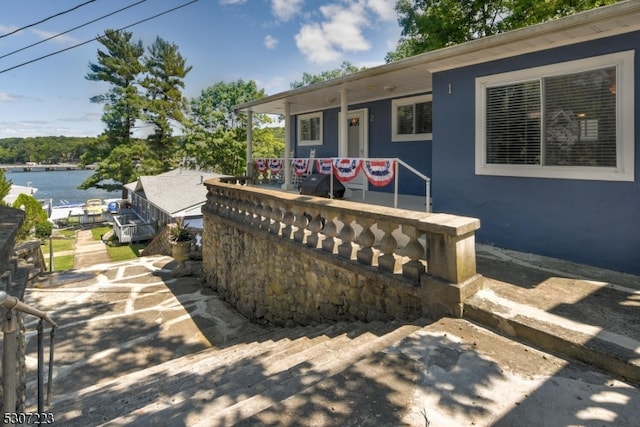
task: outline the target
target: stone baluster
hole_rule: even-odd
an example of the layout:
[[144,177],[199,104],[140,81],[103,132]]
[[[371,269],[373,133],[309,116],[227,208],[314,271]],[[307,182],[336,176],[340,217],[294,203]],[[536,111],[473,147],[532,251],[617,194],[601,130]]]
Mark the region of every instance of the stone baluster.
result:
[[282,221],[284,225],[282,229],[282,237],[286,239],[292,239],[293,237],[294,228],[293,225],[295,221],[295,216],[293,211],[290,205],[284,205],[284,212],[283,216]]
[[309,220],[305,211],[304,213],[304,208],[295,206],[293,209],[293,212],[295,216],[294,225],[296,229],[294,233],[294,241],[301,243],[306,243],[306,237],[308,233],[307,227]]
[[355,217],[351,215],[344,215],[344,214],[340,216],[340,221],[344,224],[340,231],[339,236],[342,242],[338,248],[338,255],[344,258],[349,259],[353,259],[356,255],[357,247],[354,242],[356,236],[356,232],[351,224]]
[[250,214],[249,209],[249,205],[247,195],[243,193],[239,193],[238,198],[237,208],[238,222],[245,224],[249,224],[250,220],[249,216]]
[[231,199],[229,196],[229,190],[225,190],[227,191],[222,191],[220,195],[221,197],[221,212],[225,217],[230,218],[232,213],[231,208]]
[[322,250],[332,253],[337,253],[337,238],[336,240],[337,232],[337,227],[334,220],[334,216],[331,214],[323,216],[326,221],[323,230],[325,237],[322,242]]
[[410,260],[402,265],[402,275],[419,283],[421,275],[425,273],[426,269],[422,261],[426,259],[426,254],[425,247],[420,243],[419,239],[424,233],[416,228],[416,227],[404,224],[402,228],[403,233],[409,237],[409,241],[405,248],[405,254]]
[[262,206],[261,209],[260,213],[262,217],[262,222],[261,220],[260,227],[261,229],[269,231],[271,223],[271,219],[272,215],[271,206],[263,199],[261,199]]
[[359,218],[357,222],[363,227],[363,230],[358,237],[357,241],[360,247],[357,253],[357,261],[363,264],[370,266],[377,264],[378,251],[373,248],[375,241],[375,236],[371,230],[371,227],[375,224],[375,220],[370,218]]
[[397,248],[397,241],[393,235],[393,231],[400,226],[394,223],[394,224],[387,222],[379,222],[378,227],[385,233],[380,244],[380,250],[382,254],[378,258],[378,264],[380,269],[392,273],[399,273],[401,270],[401,264],[395,252]]
[[250,223],[252,227],[259,228],[261,221],[261,216],[260,212],[262,203],[259,198],[253,195],[249,198],[250,202],[248,210],[250,215]]
[[272,222],[270,226],[270,232],[275,235],[279,235],[282,225],[282,221],[281,223],[283,213],[281,208],[277,200],[273,199],[271,201],[271,216]]
[[307,246],[314,248],[320,248],[322,241],[323,237],[321,233],[320,233],[324,226],[324,220],[321,215],[320,211],[312,210],[307,212],[311,218],[307,226],[307,228],[310,234],[307,237]]

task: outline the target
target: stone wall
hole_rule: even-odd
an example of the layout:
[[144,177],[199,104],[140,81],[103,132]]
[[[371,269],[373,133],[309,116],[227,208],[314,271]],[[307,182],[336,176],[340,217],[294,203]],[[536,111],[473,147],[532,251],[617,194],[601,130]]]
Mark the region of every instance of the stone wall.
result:
[[[461,316],[463,301],[478,290],[483,280],[475,271],[475,253],[473,247],[473,231],[478,225],[477,220],[448,216],[443,223],[442,216],[369,206],[364,210],[361,204],[310,197],[303,197],[243,186],[207,181],[210,192],[204,208],[203,281],[250,320],[281,325],[309,324],[326,321],[412,319],[420,317]],[[404,223],[407,232],[413,236],[401,249],[390,233],[377,240],[366,233],[376,220],[387,230],[397,229],[387,224],[393,218],[399,223]],[[432,259],[446,263],[431,269],[449,277],[427,274],[426,250],[418,241],[432,242]],[[321,209],[322,226],[313,226],[314,209]],[[430,232],[416,231],[427,217],[435,222],[426,227]],[[343,224],[333,231],[329,223],[338,224],[337,216],[341,217]],[[355,211],[360,212],[361,219],[355,218]],[[393,262],[382,262],[385,256]],[[368,223],[363,228],[355,223]],[[377,247],[386,247],[386,253]]]

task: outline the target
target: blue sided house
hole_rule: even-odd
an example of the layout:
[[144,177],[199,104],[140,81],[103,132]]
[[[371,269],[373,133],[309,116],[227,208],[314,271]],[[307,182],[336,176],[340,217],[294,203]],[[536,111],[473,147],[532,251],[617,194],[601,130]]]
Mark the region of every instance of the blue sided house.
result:
[[[431,179],[432,210],[481,218],[481,227],[476,236],[481,243],[574,261],[640,275],[640,149],[638,140],[639,110],[635,108],[640,88],[640,1],[633,0],[602,7],[568,17],[426,53],[325,82],[277,94],[235,107],[240,111],[252,113],[281,114],[285,119],[285,168],[291,157],[398,158]],[[400,193],[421,195],[426,191],[422,182],[411,174],[403,174],[398,183]],[[391,184],[368,191],[394,191]],[[248,156],[251,160],[252,135],[249,131]]]

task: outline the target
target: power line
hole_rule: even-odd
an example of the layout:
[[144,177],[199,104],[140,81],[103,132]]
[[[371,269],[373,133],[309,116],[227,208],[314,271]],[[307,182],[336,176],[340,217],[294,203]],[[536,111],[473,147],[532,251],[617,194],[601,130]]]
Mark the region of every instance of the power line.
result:
[[64,11],[50,16],[37,22],[24,26],[6,34],[0,35],[0,39],[16,33],[23,30],[34,26],[44,22],[55,17],[60,16],[67,13],[93,2],[97,0],[90,0],[86,2]]
[[[87,44],[101,39],[105,37],[104,35],[77,44],[51,53],[34,59],[2,70],[0,70],[0,74],[16,69],[21,67],[41,60],[58,54],[67,51]],[[157,14],[136,22],[132,24],[120,28],[114,31],[122,31],[129,28],[134,26],[151,20],[174,11],[183,8],[200,0],[193,0],[176,7]]]
[[87,22],[83,24],[72,28],[65,31],[32,44],[0,56],[0,59],[10,56],[14,54],[35,46],[68,33],[75,30],[96,22],[105,18],[113,15],[135,6],[136,6],[148,0],[141,0],[136,3],[130,5],[115,11],[108,14]]

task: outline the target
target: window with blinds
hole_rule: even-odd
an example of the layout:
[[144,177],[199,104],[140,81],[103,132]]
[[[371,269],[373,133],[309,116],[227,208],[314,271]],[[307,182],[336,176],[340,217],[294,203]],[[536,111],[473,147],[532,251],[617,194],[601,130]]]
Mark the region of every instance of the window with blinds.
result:
[[487,144],[486,159],[489,164],[518,164],[568,166],[595,166],[616,167],[616,93],[611,89],[616,87],[616,70],[612,67],[602,69],[488,88],[486,94],[486,107],[487,113],[486,138]]
[[322,113],[314,113],[298,116],[298,145],[322,145]]
[[[481,121],[477,127],[476,148],[481,151],[476,153],[476,171],[490,174],[553,177],[563,177],[562,170],[582,171],[578,175],[568,172],[563,176],[591,179],[627,180],[633,173],[633,165],[627,157],[633,152],[633,52],[625,52],[529,70],[481,78],[476,80],[476,119]],[[597,168],[606,169],[607,176],[597,177]],[[614,174],[625,174],[626,178],[615,177]],[[628,126],[622,126],[623,120]]]
[[425,95],[416,97],[397,99],[392,101],[392,141],[407,141],[430,140],[432,137],[432,99],[431,95]]

